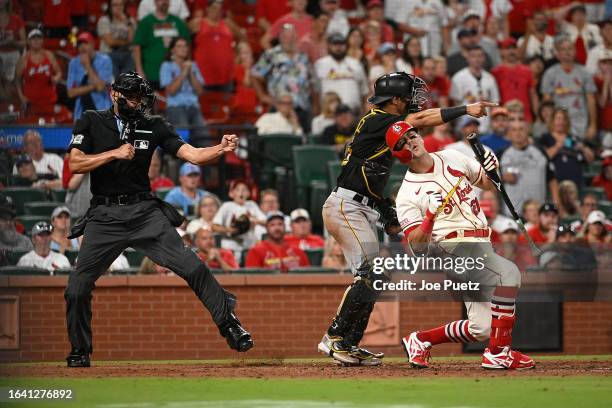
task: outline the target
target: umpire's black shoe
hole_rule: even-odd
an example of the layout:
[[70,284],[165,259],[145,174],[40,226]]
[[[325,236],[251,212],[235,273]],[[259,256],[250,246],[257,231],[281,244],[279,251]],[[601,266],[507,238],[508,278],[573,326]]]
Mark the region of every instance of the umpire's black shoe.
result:
[[227,325],[221,329],[221,334],[225,337],[230,348],[235,350],[239,352],[246,352],[254,346],[254,342],[250,333],[245,330],[238,322],[232,322]]
[[88,352],[83,349],[79,349],[73,347],[70,353],[66,359],[68,367],[90,367],[90,357]]

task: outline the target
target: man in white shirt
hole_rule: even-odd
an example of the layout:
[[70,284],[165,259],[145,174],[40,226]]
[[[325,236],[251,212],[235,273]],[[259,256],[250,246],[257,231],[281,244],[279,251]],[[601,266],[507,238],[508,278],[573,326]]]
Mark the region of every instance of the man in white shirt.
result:
[[[484,51],[481,46],[476,45],[469,49],[467,55],[468,67],[459,71],[452,77],[451,84],[450,97],[453,101],[453,104],[468,104],[480,101],[498,102],[500,98],[497,84],[493,76],[482,68],[486,59]],[[479,119],[481,131],[485,132],[489,130],[489,116],[484,116]]]
[[519,48],[520,52],[524,59],[528,59],[537,56],[541,56],[546,62],[554,58],[554,41],[553,37],[547,34],[548,24],[548,19],[546,15],[543,11],[538,10],[534,12],[532,19],[534,32],[527,31],[523,37],[520,37],[517,44]]
[[[42,175],[51,175],[55,177],[54,180],[46,181],[44,187],[48,189],[62,188],[61,178],[63,173],[63,159],[56,154],[44,152],[42,140],[40,133],[34,130],[28,130],[24,133],[23,140],[23,150],[32,160],[37,174]],[[13,174],[17,176],[18,172],[16,166],[13,169]]]
[[35,267],[48,270],[52,274],[56,269],[63,268],[70,268],[70,261],[63,255],[50,250],[51,242],[51,235],[53,228],[49,223],[42,221],[34,225],[31,232],[34,249],[21,257],[16,265],[20,266]]
[[598,62],[604,54],[608,53],[612,53],[612,17],[608,17],[607,19],[600,23],[600,29],[601,35],[603,42],[600,44],[589,50],[586,64],[586,68],[589,73],[593,75],[597,73],[598,69]]
[[[177,16],[186,21],[189,16],[190,16],[190,12],[184,0],[169,0],[169,8],[168,13]],[[141,0],[139,5],[137,14],[138,20],[142,20],[146,16],[151,13],[155,12],[155,0]]]
[[[440,0],[409,0],[407,1],[398,2],[398,8],[394,10],[392,19],[398,24],[399,29],[403,31],[410,31],[416,28],[421,30],[425,33],[419,39],[423,55],[430,57],[439,56],[442,52],[442,30],[448,23],[444,6]],[[406,26],[411,27],[406,30]]]
[[333,33],[328,38],[328,55],[316,61],[314,65],[315,74],[320,84],[320,95],[324,95],[327,92],[334,92],[339,95],[342,103],[347,105],[356,112],[359,112],[365,102],[365,98],[369,91],[367,78],[363,67],[360,62],[351,57],[347,56],[347,41],[346,37],[339,33]]
[[268,134],[285,134],[302,135],[303,131],[299,123],[297,114],[293,107],[293,100],[290,94],[284,94],[279,97],[275,104],[276,112],[269,112],[262,115],[255,123],[259,135]]

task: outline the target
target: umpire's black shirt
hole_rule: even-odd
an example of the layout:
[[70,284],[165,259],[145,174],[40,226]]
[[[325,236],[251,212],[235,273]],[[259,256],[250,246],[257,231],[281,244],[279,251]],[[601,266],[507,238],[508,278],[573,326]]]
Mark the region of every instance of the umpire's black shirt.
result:
[[[362,117],[354,133],[353,140],[347,147],[342,165],[342,170],[337,182],[339,186],[367,196],[375,200],[383,198],[384,189],[389,177],[393,157],[386,143],[386,131],[393,123],[403,120],[406,115],[394,115],[379,109],[372,109],[369,113]],[[363,164],[364,160],[374,163],[373,169]],[[352,155],[358,160],[350,160]]]
[[[153,153],[157,147],[161,147],[167,152],[175,156],[180,147],[185,143],[176,132],[172,125],[159,116],[148,116],[138,122],[128,134],[127,141],[135,147],[135,157],[131,160],[113,160],[97,168],[91,172],[91,191],[93,195],[112,196],[127,194],[133,194],[150,191],[150,184],[148,172]],[[75,124],[69,150],[75,148],[87,154],[97,154],[118,148],[125,142],[121,140],[116,116],[112,108],[105,111],[97,111],[89,110],[83,113],[81,117]]]

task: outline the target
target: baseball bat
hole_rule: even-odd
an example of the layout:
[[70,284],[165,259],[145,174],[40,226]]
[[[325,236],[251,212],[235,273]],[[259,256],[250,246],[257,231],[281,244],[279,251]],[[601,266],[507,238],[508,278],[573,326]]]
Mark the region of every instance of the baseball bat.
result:
[[[510,211],[513,218],[518,225],[528,242],[530,246],[532,254],[537,257],[541,254],[541,250],[536,245],[528,234],[524,225],[508,195],[500,178],[496,170],[485,171],[487,175],[498,191],[499,191],[504,202]],[[480,164],[483,165],[484,161],[485,149],[476,133],[472,133],[466,138]]]

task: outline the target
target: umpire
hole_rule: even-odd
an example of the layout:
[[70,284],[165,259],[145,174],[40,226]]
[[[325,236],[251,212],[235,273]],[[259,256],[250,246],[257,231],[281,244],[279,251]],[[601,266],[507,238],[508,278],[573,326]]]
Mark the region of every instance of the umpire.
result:
[[378,256],[379,246],[375,222],[381,217],[387,233],[396,234],[401,231],[391,200],[383,197],[384,188],[389,178],[393,157],[387,146],[385,137],[388,128],[395,122],[404,120],[414,128],[434,126],[456,119],[465,114],[475,117],[486,116],[486,108],[498,105],[486,102],[448,108],[420,110],[430,101],[426,83],[416,76],[401,72],[382,75],[375,83],[373,96],[367,101],[375,107],[361,119],[354,133],[351,143],[347,146],[336,186],[324,204],[322,212],[325,227],[342,248],[344,255],[351,267],[355,280],[347,289],[334,319],[318,346],[318,350],[344,365],[378,365],[382,363],[383,353],[373,353],[358,346],[363,336],[378,295],[371,281],[382,278],[373,274],[373,259]]
[[151,194],[148,171],[152,155],[158,146],[178,158],[199,165],[204,164],[234,150],[237,144],[237,135],[224,135],[219,145],[206,148],[196,148],[184,142],[169,123],[161,117],[148,114],[154,102],[154,91],[147,81],[134,72],[119,75],[111,88],[112,109],[104,111],[86,111],[75,124],[69,148],[69,165],[73,173],[91,173],[91,191],[93,195],[88,213],[73,227],[72,236],[84,235],[75,270],[70,275],[65,293],[68,336],[72,347],[67,359],[67,367],[89,367],[92,350],[91,300],[95,282],[128,246],[143,252],[157,264],[169,268],[185,280],[211,314],[213,320],[231,348],[240,352],[249,350],[254,344],[250,334],[244,330],[234,313],[236,298],[222,288],[209,270],[192,251],[184,246],[174,227],[184,219],[171,207]]

